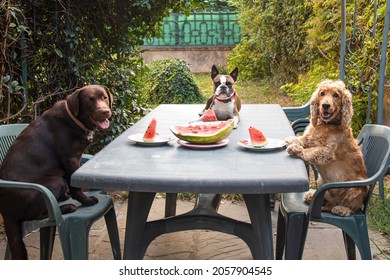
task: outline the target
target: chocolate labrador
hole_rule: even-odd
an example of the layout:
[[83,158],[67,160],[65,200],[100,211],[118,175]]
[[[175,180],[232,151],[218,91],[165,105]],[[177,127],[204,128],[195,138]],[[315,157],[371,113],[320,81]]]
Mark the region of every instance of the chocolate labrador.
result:
[[[80,167],[81,158],[83,153],[92,140],[94,129],[103,129],[109,128],[113,98],[105,86],[91,85],[79,89],[68,96],[66,100],[59,101],[28,126],[15,140],[4,159],[0,171],[0,178],[6,180],[38,183],[48,188],[54,195],[58,201],[67,199],[69,195],[85,206],[95,205],[98,201],[96,197],[85,195],[80,188],[70,187],[70,178],[74,171]],[[3,216],[5,228],[13,259],[27,259],[27,253],[21,233],[21,223],[26,220],[41,219],[47,216],[47,211],[43,197],[38,191],[9,189],[0,189],[0,212]],[[76,211],[76,206],[72,204],[66,204],[60,207],[62,214]]]

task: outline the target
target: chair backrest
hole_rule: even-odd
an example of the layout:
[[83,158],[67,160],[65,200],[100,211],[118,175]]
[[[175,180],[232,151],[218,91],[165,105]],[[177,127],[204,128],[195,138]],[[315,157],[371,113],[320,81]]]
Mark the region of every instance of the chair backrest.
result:
[[10,124],[6,125],[0,125],[0,167],[7,153],[7,152],[16,138],[28,125],[29,124]]
[[369,197],[367,198],[367,202],[372,192],[375,185],[383,176],[386,172],[390,163],[390,127],[381,125],[377,125],[367,124],[362,129],[357,139],[358,142],[361,143],[361,148],[363,153],[364,159],[365,164],[367,169],[367,177],[372,180],[371,188]]

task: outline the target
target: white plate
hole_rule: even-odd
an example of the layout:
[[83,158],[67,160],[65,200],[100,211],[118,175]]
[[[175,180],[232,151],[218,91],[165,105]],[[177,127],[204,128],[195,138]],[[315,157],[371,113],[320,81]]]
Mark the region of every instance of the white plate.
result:
[[209,144],[198,144],[190,143],[186,141],[182,140],[178,140],[177,143],[185,147],[196,149],[207,149],[221,147],[225,146],[229,143],[229,139],[225,139],[215,143]]
[[261,147],[255,146],[253,146],[250,139],[244,139],[237,142],[238,145],[244,148],[256,151],[269,151],[282,148],[285,146],[285,142],[283,140],[271,138],[267,138],[268,144],[265,144],[267,145]]
[[147,142],[143,140],[144,133],[139,133],[137,134],[133,134],[127,137],[130,139],[130,140],[140,145],[147,146],[156,146],[163,145],[170,141],[174,139],[174,138],[161,135],[156,135],[153,142]]

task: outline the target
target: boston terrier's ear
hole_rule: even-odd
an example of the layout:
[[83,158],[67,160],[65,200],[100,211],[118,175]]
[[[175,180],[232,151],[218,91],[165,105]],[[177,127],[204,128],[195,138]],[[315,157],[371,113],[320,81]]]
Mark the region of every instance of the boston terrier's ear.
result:
[[214,79],[218,74],[219,76],[219,72],[216,65],[213,65],[211,71],[211,78]]
[[230,75],[233,79],[235,82],[237,80],[238,74],[238,67],[234,68],[234,69],[230,74]]

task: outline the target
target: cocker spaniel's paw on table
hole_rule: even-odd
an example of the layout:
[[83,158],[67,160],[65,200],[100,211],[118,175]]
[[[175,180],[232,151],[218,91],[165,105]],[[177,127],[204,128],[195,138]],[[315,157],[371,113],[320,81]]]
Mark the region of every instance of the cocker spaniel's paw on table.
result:
[[300,145],[294,143],[288,146],[287,147],[287,151],[291,156],[300,158],[302,157],[304,148]]

